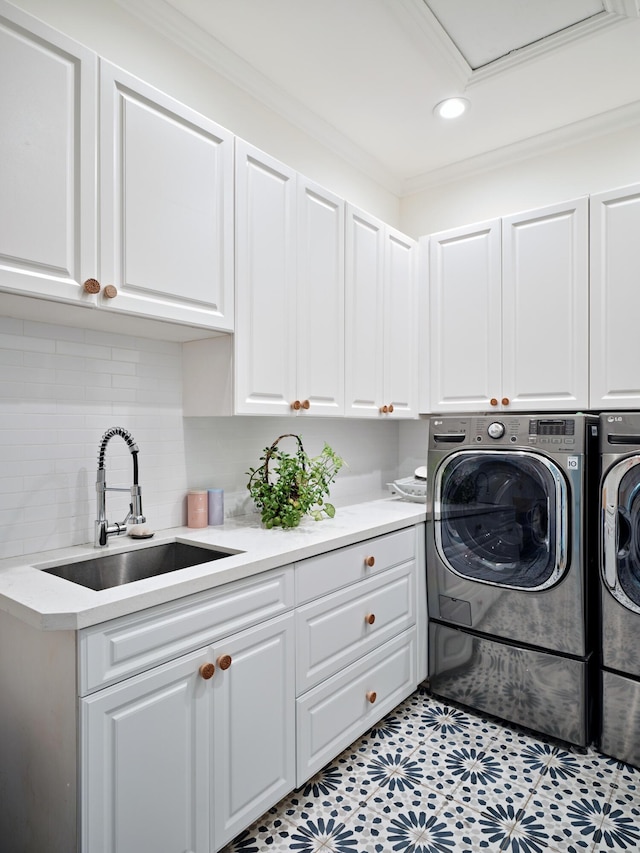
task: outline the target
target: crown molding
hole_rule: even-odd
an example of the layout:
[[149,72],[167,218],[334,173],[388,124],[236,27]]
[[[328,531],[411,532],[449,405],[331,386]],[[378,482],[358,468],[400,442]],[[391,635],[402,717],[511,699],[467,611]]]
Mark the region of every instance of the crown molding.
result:
[[434,170],[404,181],[400,197],[406,197],[426,190],[462,179],[471,177],[542,155],[582,142],[632,127],[640,124],[640,100],[546,133],[540,134]]
[[114,0],[124,10],[135,16],[202,62],[218,74],[321,144],[362,173],[396,196],[400,196],[402,181],[378,160],[370,155],[332,125],[321,118],[297,99],[285,92],[237,54],[181,13],[167,0]]

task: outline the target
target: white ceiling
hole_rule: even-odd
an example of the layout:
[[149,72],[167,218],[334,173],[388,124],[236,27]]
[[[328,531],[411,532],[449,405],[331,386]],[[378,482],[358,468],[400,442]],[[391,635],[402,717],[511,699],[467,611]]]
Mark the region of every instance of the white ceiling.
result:
[[[455,176],[611,130],[640,122],[640,0],[117,0],[124,7],[181,44],[235,83],[399,195],[408,194]],[[461,120],[445,122],[431,113],[437,101],[459,94],[469,99],[472,108]]]

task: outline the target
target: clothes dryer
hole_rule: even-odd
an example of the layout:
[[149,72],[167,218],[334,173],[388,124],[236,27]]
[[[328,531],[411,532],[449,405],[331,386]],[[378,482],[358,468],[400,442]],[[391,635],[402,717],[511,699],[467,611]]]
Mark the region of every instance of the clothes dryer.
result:
[[602,698],[600,748],[604,753],[640,767],[640,412],[614,412],[600,415],[601,483],[600,517],[601,521],[600,554]]
[[504,415],[495,416],[433,417],[430,421],[428,461],[428,492],[432,500],[432,513],[427,524],[427,570],[429,625],[430,686],[434,693],[581,746],[591,740],[590,671],[592,667],[591,604],[587,582],[590,573],[595,574],[594,550],[587,540],[587,507],[590,479],[597,488],[597,416],[581,415]]

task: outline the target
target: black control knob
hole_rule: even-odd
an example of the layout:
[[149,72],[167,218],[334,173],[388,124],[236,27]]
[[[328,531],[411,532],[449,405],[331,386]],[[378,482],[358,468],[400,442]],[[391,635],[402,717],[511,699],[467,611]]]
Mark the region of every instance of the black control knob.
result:
[[487,428],[487,432],[489,436],[493,439],[498,439],[504,436],[505,432],[505,427],[503,423],[499,422],[491,422]]

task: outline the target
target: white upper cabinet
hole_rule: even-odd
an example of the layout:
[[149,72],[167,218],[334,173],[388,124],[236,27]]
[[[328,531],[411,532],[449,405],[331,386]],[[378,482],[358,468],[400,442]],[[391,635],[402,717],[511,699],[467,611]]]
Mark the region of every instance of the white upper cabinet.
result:
[[297,234],[297,285],[296,289],[297,309],[296,333],[297,343],[297,398],[301,405],[299,412],[319,415],[340,416],[344,414],[344,244],[345,206],[343,200],[304,178],[298,175]]
[[500,220],[492,220],[475,226],[455,229],[432,235],[429,242],[430,328],[430,366],[431,412],[473,411],[487,409],[491,398],[497,393],[501,383],[501,297]]
[[501,395],[509,400],[508,408],[520,410],[577,410],[589,407],[589,283],[588,198],[584,198],[503,219],[502,325],[503,358]]
[[383,299],[384,324],[383,329],[383,408],[387,406],[389,414],[406,417],[415,417],[417,413],[417,383],[418,367],[417,356],[418,334],[417,283],[417,245],[414,240],[387,226],[385,233],[385,269]]
[[[232,332],[234,308],[233,229],[233,136],[227,130],[103,60],[100,65],[101,169],[101,305],[112,310]],[[117,294],[113,293],[106,285],[116,286]]]
[[97,122],[96,111],[97,60],[94,54],[0,0],[0,114],[3,118],[0,139],[0,285],[3,290],[58,300],[95,303],[95,296],[85,294],[82,285],[84,279],[96,276],[96,170],[95,161]]
[[416,243],[368,214],[348,205],[346,230],[345,371],[346,411],[348,415],[363,417],[397,416],[414,417],[417,413],[417,310]]
[[235,412],[250,414],[281,414],[340,415],[344,413],[343,370],[344,328],[344,205],[340,199],[298,175],[291,169],[241,140],[236,142],[237,308],[235,362]]
[[640,269],[640,184],[591,196],[591,342],[590,405],[594,409],[640,408],[640,335],[639,331],[640,301],[639,273]]
[[431,338],[430,362],[431,411],[438,412],[505,410],[509,411],[572,410],[588,407],[588,199],[581,199],[434,235],[430,238]]
[[296,311],[295,290],[296,281],[295,232],[296,172],[241,140],[236,140],[236,287],[235,410],[239,413],[262,414],[287,414],[295,395],[296,359],[295,336]]
[[0,0],[0,111],[4,118],[0,142],[0,284],[2,290],[220,331],[233,331],[234,288],[233,249],[233,136],[204,117],[102,60],[91,52]]

